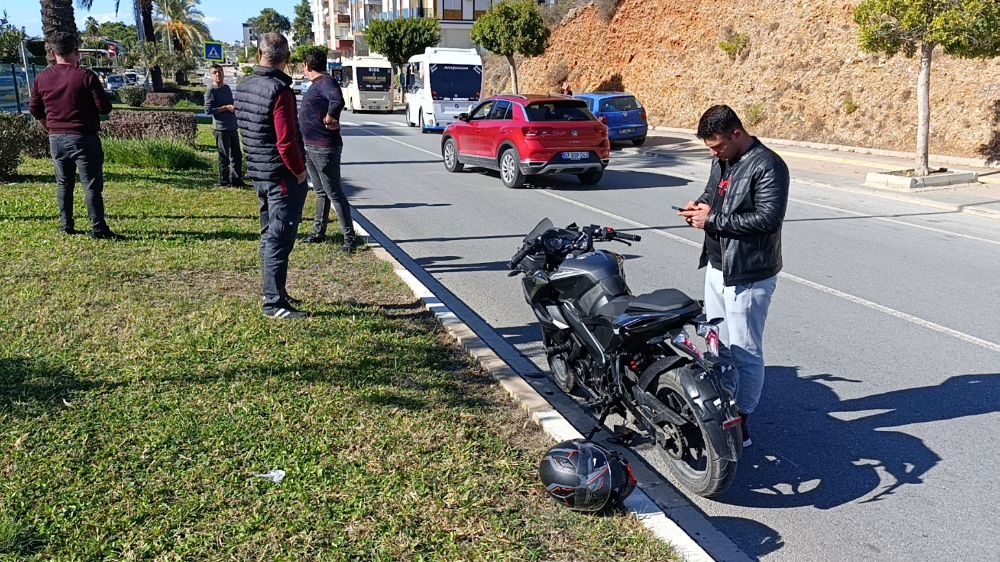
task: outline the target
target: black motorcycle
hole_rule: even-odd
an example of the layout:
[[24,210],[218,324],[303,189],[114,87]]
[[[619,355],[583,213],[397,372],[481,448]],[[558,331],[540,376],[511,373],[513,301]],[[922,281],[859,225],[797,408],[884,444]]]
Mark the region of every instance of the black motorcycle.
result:
[[525,298],[539,320],[548,362],[554,380],[566,393],[580,392],[588,406],[600,412],[599,428],[611,412],[623,416],[632,427],[615,427],[616,432],[626,444],[642,435],[653,439],[675,480],[696,495],[710,497],[722,493],[732,481],[742,449],[741,419],[731,394],[722,387],[718,372],[718,319],[709,321],[702,313],[702,306],[677,289],[664,289],[634,297],[626,284],[622,256],[602,249],[595,251],[594,242],[638,242],[642,238],[601,226],[555,228],[546,217],[525,237],[521,248],[507,264],[512,276],[522,273]]

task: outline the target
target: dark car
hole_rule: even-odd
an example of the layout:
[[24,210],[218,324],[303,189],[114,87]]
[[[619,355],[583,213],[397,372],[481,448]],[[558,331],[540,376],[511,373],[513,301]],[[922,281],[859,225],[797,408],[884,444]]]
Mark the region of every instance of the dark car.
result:
[[592,112],[609,127],[609,140],[613,142],[630,142],[636,146],[640,146],[645,142],[648,130],[647,115],[645,110],[634,95],[621,92],[596,92],[578,95],[577,98],[585,101]]
[[595,117],[584,101],[562,96],[501,95],[486,99],[445,129],[442,140],[442,153],[446,168],[452,172],[460,171],[465,164],[499,171],[503,184],[508,187],[521,187],[527,176],[558,173],[575,175],[585,185],[595,185],[601,178],[610,158],[610,144],[608,140],[608,128]]

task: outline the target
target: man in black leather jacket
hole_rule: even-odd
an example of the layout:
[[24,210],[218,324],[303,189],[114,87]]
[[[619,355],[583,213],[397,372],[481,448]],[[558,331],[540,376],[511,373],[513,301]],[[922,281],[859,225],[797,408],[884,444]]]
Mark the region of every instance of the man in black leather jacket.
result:
[[696,201],[690,201],[679,213],[692,227],[706,231],[699,267],[707,267],[705,283],[705,312],[709,318],[724,318],[720,326],[720,357],[727,366],[722,381],[734,395],[743,417],[744,446],[750,444],[746,421],[758,404],[764,377],[763,332],[771,299],[782,264],[781,247],[781,229],[788,201],[789,175],[787,167],[780,157],[747,132],[736,113],[729,106],[717,105],[708,109],[700,119],[697,135],[708,147],[714,158],[706,190]]

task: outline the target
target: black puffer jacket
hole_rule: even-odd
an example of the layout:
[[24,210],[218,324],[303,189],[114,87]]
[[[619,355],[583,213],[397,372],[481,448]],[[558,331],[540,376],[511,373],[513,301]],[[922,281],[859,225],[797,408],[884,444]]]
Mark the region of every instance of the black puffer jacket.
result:
[[277,135],[274,122],[274,107],[279,93],[283,90],[289,89],[292,79],[282,71],[271,68],[256,66],[253,73],[241,80],[234,90],[236,114],[245,152],[249,179],[257,181],[281,181],[292,175],[284,164],[277,148]]
[[[779,156],[755,138],[752,146],[736,163],[731,165],[730,185],[720,212],[711,211],[705,227],[706,233],[719,236],[721,246],[724,283],[727,287],[753,283],[776,275],[782,269],[781,240],[781,229],[787,205],[789,189],[789,174],[787,166]],[[706,190],[696,202],[714,205],[723,171],[719,159],[714,159]],[[709,261],[704,244],[699,267],[705,267]]]

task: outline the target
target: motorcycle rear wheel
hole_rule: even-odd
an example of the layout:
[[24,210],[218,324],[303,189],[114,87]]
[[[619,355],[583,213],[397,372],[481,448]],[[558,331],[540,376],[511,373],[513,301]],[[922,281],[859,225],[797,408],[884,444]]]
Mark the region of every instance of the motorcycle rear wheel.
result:
[[701,421],[697,418],[680,382],[678,369],[663,372],[660,376],[655,397],[663,404],[680,413],[688,423],[678,427],[665,422],[659,426],[665,431],[677,435],[681,439],[662,443],[658,442],[656,447],[674,479],[686,489],[697,495],[710,498],[719,495],[727,489],[735,477],[737,463],[722,458],[709,444]]

